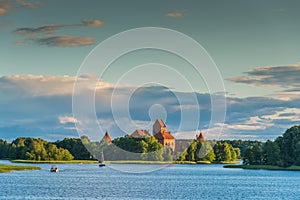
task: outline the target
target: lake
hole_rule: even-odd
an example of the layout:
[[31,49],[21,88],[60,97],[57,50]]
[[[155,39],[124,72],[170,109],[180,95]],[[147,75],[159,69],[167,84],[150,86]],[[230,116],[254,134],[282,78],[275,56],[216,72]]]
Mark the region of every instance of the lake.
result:
[[[43,169],[39,171],[17,171],[10,173],[0,173],[0,199],[90,199],[186,199],[299,199],[300,195],[300,172],[290,171],[242,170],[244,169],[226,169],[219,165],[172,165],[159,170],[148,173],[127,173],[112,169],[107,166],[100,169],[97,164],[58,164],[60,171],[59,173],[50,173],[49,170],[52,164],[39,164],[33,166],[39,166]],[[149,165],[116,165],[110,165],[115,168],[121,167],[135,171],[139,171],[142,169],[148,169]],[[0,161],[0,163],[7,164],[9,161]]]

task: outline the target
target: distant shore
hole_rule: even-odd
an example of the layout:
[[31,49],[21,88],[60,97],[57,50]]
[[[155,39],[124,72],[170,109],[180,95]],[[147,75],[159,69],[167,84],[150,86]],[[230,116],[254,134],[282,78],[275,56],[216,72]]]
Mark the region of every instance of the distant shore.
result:
[[[118,160],[114,161],[105,161],[106,164],[163,164],[161,165],[168,164],[238,164],[241,162],[237,161],[227,162],[216,163],[212,163],[208,161],[199,161],[195,162],[191,161],[156,161],[138,160]],[[11,160],[11,162],[16,163],[26,163],[41,164],[45,163],[46,164],[96,164],[99,162],[96,160],[81,160],[61,161],[46,161],[26,160]]]
[[267,165],[225,165],[224,168],[237,168],[241,169],[258,170],[277,170],[294,171],[300,171],[300,166],[293,166],[285,168],[283,167]]
[[6,165],[0,164],[0,173],[5,173],[13,171],[28,170],[41,170],[41,168],[40,167],[28,166],[22,166]]
[[12,163],[27,163],[40,164],[44,164],[42,163],[47,164],[95,164],[99,162],[96,160],[79,160],[63,161],[55,161],[57,160],[45,161],[29,160],[11,160]]
[[[62,161],[45,161],[27,160],[11,160],[11,162],[16,163],[24,163],[43,164],[96,164],[99,162],[96,160],[80,160]],[[176,163],[176,161],[153,161],[135,160],[119,160],[115,161],[105,161],[106,164],[198,164],[195,162],[191,162],[185,161],[181,163]]]

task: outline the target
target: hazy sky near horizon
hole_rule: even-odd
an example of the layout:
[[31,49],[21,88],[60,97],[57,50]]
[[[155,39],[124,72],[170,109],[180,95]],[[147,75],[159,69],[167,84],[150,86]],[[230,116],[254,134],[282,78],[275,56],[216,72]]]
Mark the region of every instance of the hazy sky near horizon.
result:
[[[299,54],[300,50],[299,1],[291,0],[240,1],[236,0],[219,1],[215,0],[206,1],[194,0],[169,0],[161,1],[129,0],[125,1],[115,0],[106,1],[98,0],[85,1],[81,0],[0,0],[0,137],[9,138],[25,135],[42,136],[52,139],[76,135],[71,107],[72,101],[71,96],[72,84],[79,68],[85,58],[98,44],[111,36],[130,29],[144,27],[163,27],[181,32],[194,39],[204,47],[216,64],[222,76],[227,94],[227,115],[224,125],[224,138],[272,139],[281,134],[286,128],[299,123],[300,115],[300,63]],[[189,75],[194,74],[183,61],[169,54],[150,50],[130,54],[121,58],[114,63],[111,74],[117,74],[119,68],[126,69],[136,65],[154,62],[182,68]],[[169,98],[170,102],[164,102],[165,110],[168,114],[167,121],[172,131],[176,131],[179,113],[174,107],[176,103],[167,91],[161,87],[150,87],[152,96],[143,96],[156,102],[158,93],[163,100]],[[204,105],[211,105],[202,80],[191,78],[191,84],[200,85],[197,98]],[[148,125],[149,117],[139,117],[141,100],[132,106],[132,116],[142,126]],[[199,123],[199,129],[206,130],[210,116],[209,107],[199,109],[203,123]],[[103,118],[104,114],[111,117],[108,113],[99,112],[99,122],[107,125],[106,130],[120,131],[110,119]],[[195,131],[187,128],[181,131],[187,133],[178,137],[192,137]],[[108,84],[116,84],[114,77],[108,75],[104,81]],[[180,81],[172,87],[181,89]],[[142,100],[143,92],[135,94]],[[99,102],[104,102],[100,95]],[[104,105],[98,105],[100,110]],[[42,112],[42,117],[37,114]],[[189,106],[180,105],[184,108]]]

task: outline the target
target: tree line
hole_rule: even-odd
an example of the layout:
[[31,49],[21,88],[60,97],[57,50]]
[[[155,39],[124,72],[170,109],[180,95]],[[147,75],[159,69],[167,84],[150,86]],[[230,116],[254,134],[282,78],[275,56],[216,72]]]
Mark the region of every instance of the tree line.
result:
[[52,143],[44,140],[40,138],[19,138],[9,143],[3,140],[0,140],[0,158],[11,159],[17,159],[45,161],[58,160],[71,160],[74,158],[72,154],[67,149],[59,147]]
[[191,161],[196,162],[200,161],[217,162],[226,162],[233,161],[242,157],[244,164],[258,164],[283,166],[300,165],[300,140],[299,125],[287,130],[283,136],[279,137],[274,141],[261,142],[257,141],[227,140],[221,141],[208,141],[204,142],[196,140],[192,140],[189,144],[188,148],[183,149],[179,152],[173,152],[171,149],[165,148],[152,136],[144,138],[136,138],[129,136],[120,137],[113,140],[111,145],[104,140],[100,142],[90,141],[88,137],[84,136],[80,138],[66,138],[60,141],[51,142],[38,138],[18,138],[10,143],[0,139],[0,159],[17,159],[40,160],[79,160],[100,159],[101,152],[103,151],[105,160],[139,160],[170,161],[175,160],[182,161]]
[[[152,136],[144,138],[136,138],[128,135],[123,137],[119,137],[113,140],[111,144],[104,140],[100,142],[91,142],[88,137],[84,136],[80,138],[66,138],[60,141],[53,142],[49,142],[39,138],[19,138],[9,143],[3,140],[0,140],[0,159],[6,158],[11,159],[40,160],[79,160],[100,159],[101,152],[103,151],[106,160],[139,160],[162,161],[171,161],[177,159],[173,151],[169,148],[163,148],[163,145],[158,142],[156,138]],[[202,160],[211,162],[232,161],[239,157],[239,150],[226,142],[222,141],[216,142],[215,141],[202,143],[194,140],[187,149],[182,152],[177,152],[179,156],[179,161],[198,161]]]
[[112,145],[104,141],[100,142],[92,142],[85,135],[80,138],[66,138],[60,141],[53,142],[49,142],[39,138],[18,138],[10,143],[0,139],[0,159],[13,159],[36,160],[40,161],[63,160],[81,160],[100,159],[100,155],[103,150],[106,160],[151,160],[155,161],[172,160],[172,152],[163,150],[162,146],[153,136],[145,138],[134,138],[130,136],[120,137],[113,140]]
[[268,140],[264,143],[258,143],[247,148],[244,153],[243,163],[246,165],[271,165],[283,167],[288,167],[293,165],[300,166],[300,126],[293,126],[285,131],[284,135],[278,137],[273,141]]
[[178,161],[191,161],[196,162],[203,161],[220,163],[221,162],[228,162],[238,160],[236,159],[240,157],[240,150],[239,148],[235,148],[230,144],[225,141],[205,141],[193,140],[187,149],[180,155],[179,156]]
[[138,138],[127,135],[122,137],[115,138],[112,143],[108,143],[105,139],[100,142],[91,142],[85,137],[82,141],[93,157],[99,160],[102,152],[104,153],[105,160],[138,160],[161,161],[169,161],[173,160],[173,152],[168,149],[164,149],[162,144],[159,143],[157,139],[153,136],[142,138]]

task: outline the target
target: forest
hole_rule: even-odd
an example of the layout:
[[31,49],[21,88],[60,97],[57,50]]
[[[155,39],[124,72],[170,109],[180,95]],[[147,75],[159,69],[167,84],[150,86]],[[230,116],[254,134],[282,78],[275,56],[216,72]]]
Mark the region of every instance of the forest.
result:
[[11,142],[13,143],[9,143],[3,140],[0,140],[0,158],[3,159],[14,159],[35,160],[39,160],[37,161],[44,160],[61,160],[65,161],[72,160],[74,157],[67,149],[59,147],[52,143],[44,140],[40,138],[18,138],[15,140]]
[[[44,161],[56,161],[61,160],[65,161],[74,160],[100,160],[100,153],[103,151],[106,160],[138,160],[161,161],[190,161],[194,162],[203,161],[214,162],[233,161],[241,157],[240,150],[241,147],[246,148],[242,145],[247,145],[256,143],[258,142],[246,141],[231,141],[232,145],[227,141],[214,141],[200,142],[196,140],[192,140],[187,149],[182,148],[182,151],[174,152],[171,149],[165,148],[152,136],[144,138],[135,138],[127,135],[127,136],[115,138],[110,145],[105,139],[100,142],[91,142],[88,137],[84,136],[80,138],[66,138],[60,141],[53,142],[49,142],[40,138],[17,138],[10,143],[0,139],[0,159],[8,159],[12,160],[16,159]],[[239,145],[240,148],[234,147],[235,145]]]
[[264,143],[259,143],[250,146],[244,151],[243,162],[244,165],[270,165],[284,167],[296,166],[300,166],[300,126],[294,126],[285,131],[285,133],[281,136],[277,137],[273,142],[269,140]]

